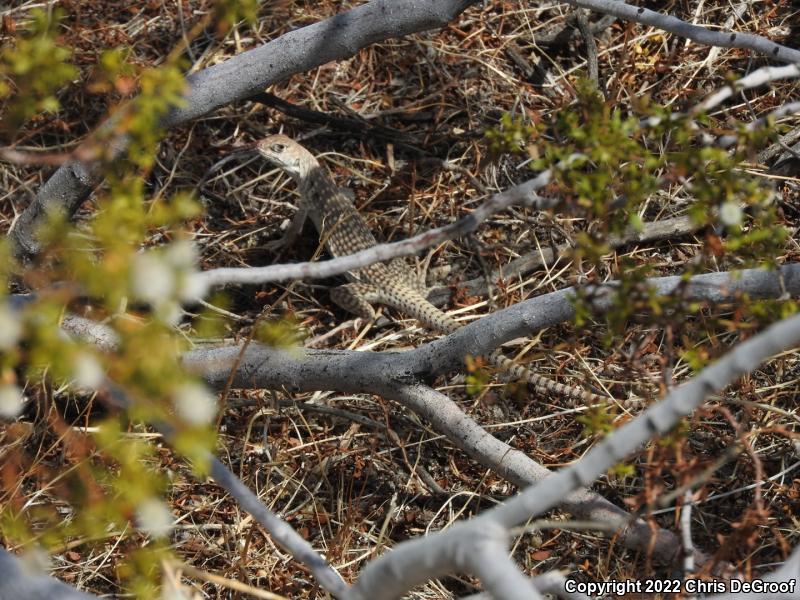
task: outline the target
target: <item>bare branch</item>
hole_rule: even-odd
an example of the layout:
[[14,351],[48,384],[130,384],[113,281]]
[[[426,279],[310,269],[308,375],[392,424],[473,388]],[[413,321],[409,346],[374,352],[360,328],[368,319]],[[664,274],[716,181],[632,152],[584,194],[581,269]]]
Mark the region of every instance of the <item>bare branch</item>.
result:
[[[388,39],[442,27],[477,0],[374,0],[317,23],[289,32],[259,47],[192,74],[186,78],[185,105],[170,112],[163,122],[164,127],[173,127],[233,102],[243,100],[292,75],[329,62],[352,56],[361,48]],[[103,177],[96,164],[75,160],[61,166],[42,187],[36,197],[18,219],[10,235],[17,257],[30,257],[40,252],[40,246],[34,231],[50,210],[61,211],[71,217]]]
[[413,254],[438,243],[465,235],[476,230],[478,226],[492,215],[513,205],[523,205],[545,210],[556,205],[558,200],[537,196],[536,191],[546,186],[551,180],[553,170],[547,169],[531,179],[494,195],[470,214],[452,223],[397,242],[376,245],[352,254],[324,261],[254,267],[211,269],[198,275],[206,286],[215,286],[235,283],[242,284],[260,284],[291,279],[314,278],[323,278],[355,270],[374,263]]
[[800,77],[800,64],[791,64],[780,67],[766,66],[748,74],[730,85],[725,86],[707,97],[704,101],[692,108],[689,114],[696,115],[714,108],[735,94],[745,89],[751,89],[781,79],[790,79]]
[[627,21],[631,21],[657,28],[708,46],[748,49],[776,60],[787,63],[800,63],[800,51],[776,43],[764,37],[748,33],[717,31],[689,23],[670,15],[666,15],[644,8],[630,5],[620,0],[564,0],[570,4],[614,16]]
[[[479,517],[428,537],[403,542],[367,566],[351,590],[355,598],[369,598],[387,586],[394,585],[398,596],[404,591],[399,588],[407,576],[410,561],[424,564],[428,576],[445,574],[451,571],[452,563],[445,558],[456,548],[463,548],[465,543],[473,545],[498,525],[506,529],[519,525],[562,502],[563,498],[582,489],[654,436],[670,431],[681,418],[690,414],[712,392],[728,385],[736,378],[750,372],[769,356],[791,348],[800,342],[800,314],[771,325],[761,333],[740,344],[719,361],[676,389],[661,401],[613,432],[572,465],[549,476],[539,484],[526,489],[519,495],[483,513]],[[508,559],[501,555],[492,561],[499,564]],[[797,578],[797,568],[795,564],[792,578]]]
[[50,600],[91,600],[99,597],[78,591],[70,586],[43,574],[28,572],[18,558],[0,547],[0,599]]
[[[322,587],[336,598],[348,598],[348,586],[334,569],[315,551],[311,545],[287,523],[263,504],[256,495],[246,486],[215,456],[209,453],[205,457],[209,464],[211,477],[237,501],[241,508],[250,514],[270,535],[275,541],[289,552],[294,558],[308,568]],[[129,409],[133,402],[122,388],[110,380],[106,380],[101,387],[101,391],[108,392],[103,396],[110,403],[121,409]],[[174,430],[169,424],[157,422],[151,425],[163,435],[167,441],[172,442],[174,438]]]
[[[575,293],[573,288],[565,288],[555,292],[544,294],[491,314],[468,324],[448,335],[421,346],[414,351],[421,354],[431,374],[443,373],[460,366],[465,355],[480,356],[511,340],[529,335],[538,330],[571,320],[575,315],[570,299]],[[746,294],[753,298],[779,298],[785,293],[795,296],[800,296],[800,264],[788,264],[775,270],[747,269],[740,271],[711,273],[694,276],[687,282],[680,276],[651,278],[646,281],[660,295],[670,295],[687,285],[682,292],[687,300],[701,300],[713,303],[729,302],[739,294]],[[610,308],[611,295],[614,283],[587,289],[593,298],[593,307],[600,313]]]

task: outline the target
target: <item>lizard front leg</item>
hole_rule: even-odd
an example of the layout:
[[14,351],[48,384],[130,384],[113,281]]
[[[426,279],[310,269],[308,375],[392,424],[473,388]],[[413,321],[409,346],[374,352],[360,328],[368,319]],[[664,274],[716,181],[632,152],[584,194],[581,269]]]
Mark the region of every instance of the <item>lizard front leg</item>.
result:
[[309,215],[309,210],[306,202],[300,202],[289,226],[286,231],[280,239],[267,243],[266,248],[271,251],[276,251],[290,247],[295,243]]

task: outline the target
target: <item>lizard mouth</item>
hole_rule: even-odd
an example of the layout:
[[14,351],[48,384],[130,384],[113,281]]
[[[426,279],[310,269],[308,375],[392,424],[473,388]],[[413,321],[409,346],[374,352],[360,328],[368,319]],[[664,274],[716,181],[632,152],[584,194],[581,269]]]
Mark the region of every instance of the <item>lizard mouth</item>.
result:
[[234,145],[235,151],[255,151],[259,150],[259,141],[253,141],[251,142],[238,143]]

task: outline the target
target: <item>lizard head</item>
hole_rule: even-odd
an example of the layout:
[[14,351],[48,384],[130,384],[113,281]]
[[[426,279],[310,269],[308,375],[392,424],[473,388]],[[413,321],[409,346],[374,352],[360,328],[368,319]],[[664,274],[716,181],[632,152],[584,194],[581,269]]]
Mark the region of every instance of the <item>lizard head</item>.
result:
[[319,164],[311,153],[299,144],[287,136],[276,134],[265,138],[256,144],[257,152],[273,164],[279,167],[296,179],[304,176],[312,169]]

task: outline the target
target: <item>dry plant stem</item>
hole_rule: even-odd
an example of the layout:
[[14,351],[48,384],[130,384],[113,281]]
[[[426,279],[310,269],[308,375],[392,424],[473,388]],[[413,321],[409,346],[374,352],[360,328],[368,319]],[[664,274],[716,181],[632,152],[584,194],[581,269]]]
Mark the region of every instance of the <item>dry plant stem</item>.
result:
[[[779,67],[767,66],[754,71],[730,85],[725,86],[710,94],[701,102],[690,109],[685,115],[694,118],[719,106],[722,102],[747,89],[752,89],[774,81],[785,79],[792,79],[800,77],[800,65],[792,64]],[[769,118],[776,119],[800,112],[800,102],[790,102],[776,108],[765,115],[748,123],[746,127],[746,131],[752,131],[767,124]],[[736,143],[740,138],[736,135],[727,135],[715,136],[703,133],[703,142],[707,145],[716,145],[726,148]],[[641,125],[645,127],[658,125],[663,120],[659,117],[651,117],[642,120]],[[673,118],[678,119],[682,114],[674,113]]]
[[[532,580],[520,571],[509,556],[510,535],[508,531],[498,527],[496,532],[489,528],[484,531],[487,535],[481,539],[474,539],[450,549],[454,561],[463,563],[466,571],[474,573],[491,596],[499,600],[538,600],[542,598]],[[382,598],[393,598],[394,594],[389,590],[388,585],[381,588]],[[356,599],[360,597],[357,591],[350,596]],[[399,591],[401,596],[410,587]],[[437,576],[420,581],[422,583]],[[418,577],[416,568],[413,576]],[[423,559],[420,564],[427,565]]]
[[[746,131],[755,131],[756,129],[765,125],[771,120],[777,120],[786,116],[794,115],[800,112],[800,102],[791,102],[783,105],[748,123],[745,128]],[[738,142],[739,136],[727,134],[716,138],[708,139],[706,143],[713,143],[722,148],[727,148],[732,146]]]
[[308,567],[319,584],[336,598],[344,598],[348,596],[348,586],[334,569],[287,523],[267,508],[249,488],[215,457],[211,456],[211,477],[234,498],[242,509],[246,511],[267,530],[272,538],[291,553],[295,559]]
[[[563,498],[590,484],[609,469],[655,436],[670,431],[683,417],[692,413],[711,392],[722,389],[739,377],[751,371],[770,356],[789,349],[800,343],[800,314],[771,325],[761,333],[736,346],[732,351],[692,379],[680,386],[642,414],[614,431],[571,466],[552,474],[536,485],[528,488],[519,495],[469,521],[460,523],[445,531],[399,544],[393,550],[372,562],[366,567],[351,590],[351,598],[397,598],[409,589],[406,584],[416,565],[425,564],[427,576],[440,576],[452,571],[452,554],[469,555],[480,545],[485,531],[497,537],[496,528],[508,529],[521,524],[562,502]],[[496,564],[512,562],[505,554],[485,557]]]
[[[396,400],[426,419],[436,431],[445,435],[463,451],[518,487],[525,488],[540,482],[549,476],[552,472],[526,455],[491,435],[466,414],[451,400],[442,394],[422,385],[410,385],[402,387],[397,386],[382,395]],[[661,564],[670,564],[677,555],[679,543],[675,535],[665,530],[651,530],[650,525],[642,520],[633,520],[630,514],[616,506],[598,494],[587,489],[579,489],[561,499],[559,507],[577,518],[603,523],[619,532],[619,541],[627,548],[647,554],[652,550],[654,559]],[[696,557],[699,562],[704,562],[709,558],[699,550]]]
[[[236,593],[243,594],[247,597],[252,597],[264,600],[290,600],[284,596],[258,589],[237,580],[227,578],[210,572],[197,569],[188,564],[175,561],[171,564],[172,568],[180,571],[187,576],[203,580],[216,585],[221,588],[226,588]],[[177,600],[182,600],[179,596]]]
[[791,148],[800,138],[800,127],[796,127],[783,136],[778,137],[778,141],[758,154],[758,162],[764,164],[786,152],[786,147],[791,151],[795,151],[799,148]]
[[[223,106],[248,98],[274,83],[284,80],[293,74],[306,71],[323,64],[351,56],[365,46],[389,39],[444,26],[477,0],[373,0],[365,4],[322,21],[287,33],[259,47],[192,74],[186,78],[185,105],[168,113],[162,124],[166,129],[196,118]],[[35,236],[35,230],[51,209],[61,211],[71,217],[103,177],[98,165],[76,160],[62,165],[40,189],[36,197],[21,215],[10,234],[17,257],[31,257],[41,250]]]
[[587,55],[586,59],[587,63],[588,78],[594,85],[596,89],[599,85],[598,51],[596,42],[590,28],[588,20],[585,14],[581,11],[577,18],[577,24],[585,43]]
[[683,546],[685,550],[684,563],[684,576],[693,574],[695,570],[694,557],[694,545],[692,537],[691,528],[692,496],[692,489],[687,489],[684,495],[684,501],[680,518],[680,527]]
[[[413,383],[462,368],[464,357],[485,355],[510,340],[531,335],[544,328],[567,322],[575,316],[571,299],[575,292],[571,287],[524,301],[476,320],[447,335],[406,352],[399,353],[387,352],[382,353],[300,349],[293,353],[257,346],[245,358],[235,381],[236,387],[260,387],[309,391],[323,389],[334,389],[356,393],[373,391],[375,381],[395,381],[403,383]],[[737,294],[746,294],[753,298],[779,298],[785,293],[800,297],[800,264],[785,265],[774,271],[759,269],[704,274],[691,277],[683,293],[686,299],[719,303],[734,300]],[[231,366],[230,358],[238,352],[237,346],[218,348],[207,348],[190,351],[183,355],[185,365],[201,373],[214,385],[218,386],[226,380]],[[661,295],[672,295],[686,283],[680,275],[649,279],[648,283]],[[606,284],[593,303],[599,313],[612,307],[609,293],[614,284]]]
[[[461,367],[464,357],[486,354],[506,342],[571,320],[575,313],[569,298],[575,293],[571,287],[529,299],[476,320],[447,335],[406,352],[383,352],[301,349],[287,352],[258,345],[245,358],[235,378],[237,388],[264,388],[309,391],[333,389],[358,393],[373,391],[373,379],[411,383],[431,378]],[[775,270],[755,269],[697,275],[690,278],[683,293],[687,300],[721,303],[733,300],[737,295],[746,294],[751,298],[780,298],[784,293],[800,297],[800,264],[788,264]],[[238,346],[193,349],[182,356],[184,364],[210,380],[217,387],[224,384],[230,371],[231,359],[239,350]],[[61,322],[64,330],[89,342],[105,345],[115,333],[102,323],[87,329],[85,319],[71,318]],[[684,284],[680,275],[649,279],[648,283],[661,295],[671,295]],[[611,307],[607,293],[595,298],[594,307],[601,312]],[[606,291],[613,289],[613,284],[606,284]]]
[[[532,45],[545,46],[560,43],[565,44],[579,37],[579,32],[572,26],[579,13],[575,11],[568,14],[562,23],[552,30],[530,34],[529,41]],[[615,22],[616,18],[610,15],[606,15],[597,21],[589,24],[589,32],[595,35],[601,34]],[[528,66],[521,66],[522,71],[529,71]],[[519,50],[514,41],[510,42]]]
[[373,139],[388,142],[408,149],[417,154],[423,155],[427,153],[420,147],[424,143],[414,138],[405,132],[363,119],[326,113],[310,109],[306,107],[288,102],[270,93],[261,92],[249,98],[249,100],[261,103],[277,110],[288,116],[301,120],[348,132],[351,135],[357,135],[366,139]]
[[762,36],[746,33],[715,31],[689,23],[670,15],[666,15],[644,8],[634,6],[618,0],[564,0],[569,4],[613,16],[625,20],[651,26],[705,45],[719,47],[747,49],[785,63],[800,63],[800,51],[776,43]]

